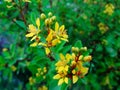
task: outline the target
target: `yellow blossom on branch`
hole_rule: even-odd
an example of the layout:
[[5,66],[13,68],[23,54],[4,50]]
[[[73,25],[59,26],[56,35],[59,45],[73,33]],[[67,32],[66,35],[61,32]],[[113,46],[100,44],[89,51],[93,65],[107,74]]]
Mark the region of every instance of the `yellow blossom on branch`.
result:
[[115,7],[114,8],[113,4],[109,3],[110,4],[106,4],[104,12],[105,13],[109,15],[112,15],[114,11]]
[[72,48],[74,52],[74,49],[77,50],[77,53],[67,54],[65,56],[62,54],[60,54],[60,60],[55,64],[57,73],[53,78],[54,79],[59,79],[58,84],[58,85],[62,85],[60,84],[64,83],[68,84],[69,79],[72,80],[73,83],[76,83],[77,82],[79,78],[83,78],[88,72],[89,68],[84,66],[84,63],[87,62],[91,61],[92,57],[89,55],[86,56],[82,55],[83,54],[79,51],[82,50],[82,52],[83,52],[82,48],[84,48],[84,47],[80,48],[80,49],[75,47]]
[[[46,18],[46,15],[42,13],[40,16],[41,20],[44,20],[44,25],[40,25],[40,20],[38,17],[35,22],[36,22],[36,26],[35,26],[32,24],[29,25],[28,30],[29,28],[27,35],[26,33],[26,37],[32,38],[31,39],[32,43],[33,42],[30,46],[34,47],[36,46],[40,46],[44,47],[46,54],[47,55],[49,55],[51,52],[51,47],[53,47],[60,43],[62,42],[60,41],[68,41],[68,37],[67,33],[65,29],[65,26],[63,25],[60,26],[58,22],[54,22],[54,21],[56,18],[56,16],[52,16],[52,15],[51,11],[48,15],[50,17]],[[43,26],[41,30],[40,27],[40,26]],[[42,30],[43,28],[46,29],[47,30]],[[54,26],[54,28],[51,27]],[[46,33],[44,32],[47,31]],[[45,24],[45,28],[44,27]],[[53,24],[55,25],[52,25]],[[47,35],[44,35],[45,34]]]
[[34,40],[36,41],[29,46],[32,46],[33,47],[38,45],[40,38],[41,37],[37,34],[39,34],[41,30],[40,29],[40,19],[38,18],[37,17],[36,22],[37,27],[36,27],[32,24],[30,24],[28,28],[29,29],[28,32],[30,33],[26,34],[26,37],[30,37],[32,42]]
[[29,84],[32,85],[37,81],[32,77],[29,77]]
[[99,29],[101,32],[103,34],[108,31],[109,27],[108,29],[108,25],[107,27],[104,23],[99,23],[98,25]]
[[68,41],[68,35],[66,33],[65,26],[64,25],[60,26],[59,27],[59,23],[57,21],[55,24],[55,33],[54,33],[57,38],[58,39],[66,41]]

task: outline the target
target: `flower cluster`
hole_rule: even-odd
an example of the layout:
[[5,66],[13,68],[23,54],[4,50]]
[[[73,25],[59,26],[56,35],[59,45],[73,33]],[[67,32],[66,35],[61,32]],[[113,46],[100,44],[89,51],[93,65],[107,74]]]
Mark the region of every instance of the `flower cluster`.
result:
[[29,77],[29,84],[31,85],[35,84],[36,80],[32,77]]
[[43,69],[39,68],[37,70],[36,77],[37,77],[43,76],[44,80],[46,78],[45,73],[46,75],[47,69],[45,66]]
[[29,83],[31,86],[39,82],[37,80],[39,79],[37,78],[46,79],[47,68],[45,67],[41,68],[38,68],[36,73],[36,77],[31,77],[33,76],[29,77]]
[[37,89],[40,90],[48,90],[48,87],[44,85],[42,86],[41,86]]
[[[62,40],[67,41],[68,41],[68,36],[66,32],[65,27],[63,24],[61,27],[57,21],[55,22],[56,17],[51,15],[53,14],[51,13],[52,12],[48,13],[48,18],[46,18],[46,15],[42,13],[40,16],[40,18],[37,18],[36,21],[36,26],[32,24],[29,25],[28,30],[28,34],[27,32],[26,37],[30,37],[32,42],[33,41],[34,41],[30,46],[34,47],[37,46],[43,46],[45,49],[47,56],[50,52],[50,48],[57,45],[57,44],[61,43]],[[44,30],[40,29],[40,24],[42,20],[44,22],[42,26],[44,27],[41,27],[45,29],[42,29]],[[53,26],[55,27],[52,27]],[[44,33],[46,34],[43,34]]]
[[98,25],[99,29],[103,35],[109,28],[107,27],[109,26],[104,25],[106,24],[100,23]]
[[86,74],[88,73],[88,67],[86,67],[85,68],[84,63],[89,62],[93,59],[92,58],[90,55],[83,55],[83,53],[87,51],[87,48],[85,47],[80,48],[80,49],[77,47],[72,47],[72,54],[68,54],[68,52],[65,56],[62,54],[60,54],[60,60],[55,64],[57,72],[57,74],[52,78],[57,79],[59,79],[58,85],[60,85],[65,82],[67,85],[69,81],[70,78],[74,84],[75,83],[77,82],[79,78],[83,78],[85,75]]
[[[11,8],[17,4],[16,1],[12,0],[5,0],[3,1],[7,2],[7,8]],[[30,0],[18,0],[21,2],[30,3],[32,1]]]
[[104,12],[105,13],[109,15],[112,15],[114,11],[115,7],[114,8],[113,4],[109,3],[110,4],[106,4]]

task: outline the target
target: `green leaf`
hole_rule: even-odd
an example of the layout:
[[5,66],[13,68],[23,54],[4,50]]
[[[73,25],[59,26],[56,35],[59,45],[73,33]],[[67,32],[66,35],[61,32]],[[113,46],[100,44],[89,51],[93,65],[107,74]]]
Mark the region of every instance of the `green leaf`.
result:
[[25,29],[26,29],[25,23],[22,21],[16,20],[15,22],[21,27]]
[[79,40],[75,43],[74,47],[82,48],[80,47],[82,47],[82,43],[81,40]]
[[65,84],[63,83],[61,87],[61,90],[67,90],[67,84]]
[[61,52],[64,54],[65,54],[70,50],[72,46],[71,45],[63,47],[60,51]]
[[58,52],[62,49],[66,42],[64,41],[61,42],[61,43],[57,45],[54,49],[54,52]]

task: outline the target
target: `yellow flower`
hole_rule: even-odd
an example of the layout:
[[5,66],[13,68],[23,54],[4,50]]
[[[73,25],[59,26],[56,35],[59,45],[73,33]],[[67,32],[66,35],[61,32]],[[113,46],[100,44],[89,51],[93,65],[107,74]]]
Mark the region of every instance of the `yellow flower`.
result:
[[98,26],[102,34],[106,32],[108,29],[108,28],[105,24],[101,23],[99,23]]
[[44,85],[40,87],[39,86],[38,90],[48,90],[48,87]]
[[28,32],[30,33],[26,34],[26,37],[31,37],[31,41],[35,40],[36,41],[29,46],[34,47],[38,45],[41,37],[38,36],[38,34],[39,34],[41,30],[39,29],[40,27],[40,19],[38,17],[36,20],[37,29],[33,24],[30,24],[28,28],[29,28],[29,31]]
[[13,65],[10,67],[13,72],[14,72],[18,69]]
[[55,33],[54,33],[57,38],[61,40],[68,41],[68,35],[66,33],[65,26],[64,25],[60,26],[59,27],[59,23],[57,21],[55,24]]
[[106,4],[104,12],[105,13],[109,15],[112,15],[114,11],[115,7],[114,8],[113,4],[109,3],[110,4]]
[[69,67],[68,65],[67,65],[71,58],[70,54],[66,54],[66,56],[65,58],[63,54],[60,54],[60,60],[55,64],[56,66],[56,70],[58,70],[58,72],[65,71],[67,72]]
[[52,78],[55,79],[59,79],[58,84],[59,85],[60,85],[65,82],[67,85],[68,83],[68,77],[66,76],[67,74],[67,72],[61,72],[57,74]]
[[35,79],[34,80],[31,76],[29,79],[30,86],[31,85],[32,85],[36,82]]
[[57,74],[52,78],[57,79],[59,79],[58,84],[59,85],[60,85],[65,82],[67,85],[68,83],[68,77],[67,76],[68,72],[67,74],[69,67],[68,65],[67,65],[71,58],[70,54],[66,54],[66,56],[65,56],[62,54],[60,54],[60,60],[55,64],[56,66],[56,70],[58,71]]
[[[28,31],[30,33],[26,34],[26,37],[33,37],[31,40],[34,40],[35,38],[39,34],[40,30],[35,27],[33,24],[31,24],[29,25],[29,31]],[[34,36],[34,37],[33,36]]]

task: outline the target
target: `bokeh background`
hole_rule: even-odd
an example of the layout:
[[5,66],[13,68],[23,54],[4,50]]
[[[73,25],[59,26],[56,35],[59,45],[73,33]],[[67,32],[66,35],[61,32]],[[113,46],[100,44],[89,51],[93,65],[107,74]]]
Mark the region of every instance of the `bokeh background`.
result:
[[[51,12],[56,16],[56,19],[61,23],[59,24],[64,24],[67,30],[67,32],[69,36],[69,41],[66,45],[73,45],[77,40],[81,40],[83,44],[83,46],[85,46],[92,50],[91,54],[93,58],[91,62],[90,63],[90,68],[89,72],[84,78],[80,80],[80,82],[72,86],[71,90],[120,90],[120,84],[119,86],[120,78],[120,0],[33,0],[29,3],[25,2],[20,2],[22,9],[22,15],[21,13],[21,9],[16,8],[16,6],[10,6],[14,4],[9,3],[4,0],[0,0],[0,90],[31,90],[29,84],[28,86],[29,81],[28,78],[32,75],[30,69],[31,68],[26,66],[30,63],[30,64],[34,63],[33,60],[37,59],[42,56],[38,55],[42,52],[37,48],[33,48],[29,47],[29,43],[30,43],[28,39],[26,39],[25,35],[27,32],[27,25],[30,23],[35,23],[35,19],[42,13],[48,14],[46,13]],[[58,90],[61,88],[57,87],[53,88],[49,87],[49,90]],[[14,0],[17,4],[19,0]],[[26,22],[24,19],[25,18]],[[32,89],[35,90],[37,89]],[[41,90],[43,89],[38,89]]]

